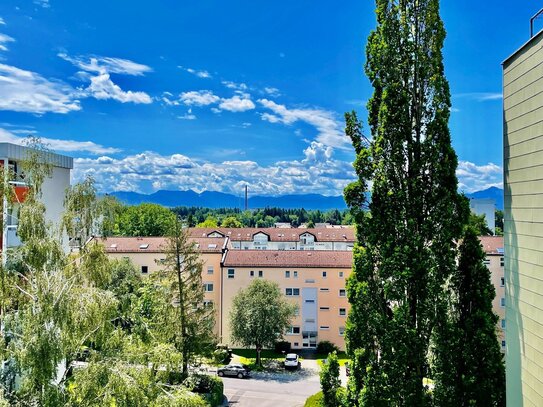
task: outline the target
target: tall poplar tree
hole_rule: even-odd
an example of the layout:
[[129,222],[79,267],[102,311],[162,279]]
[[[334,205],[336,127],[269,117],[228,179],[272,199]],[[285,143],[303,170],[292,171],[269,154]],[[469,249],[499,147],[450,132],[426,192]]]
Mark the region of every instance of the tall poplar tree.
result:
[[[346,333],[348,351],[357,368],[353,370],[348,388],[348,401],[351,406],[423,406],[429,404],[423,382],[429,371],[428,352],[432,332],[439,319],[440,304],[446,301],[445,286],[456,266],[457,241],[467,220],[468,203],[457,191],[457,157],[452,147],[448,124],[451,103],[449,87],[444,75],[442,52],[445,30],[439,17],[439,0],[376,0],[377,27],[369,36],[366,51],[367,60],[365,70],[375,91],[368,103],[371,143],[362,138],[361,126],[354,113],[346,113],[346,134],[351,137],[357,156],[354,167],[359,179],[345,190],[347,204],[355,210],[358,243],[354,253],[354,271],[348,283],[348,295],[351,306]],[[368,182],[372,182],[369,214],[360,210],[364,205]]]

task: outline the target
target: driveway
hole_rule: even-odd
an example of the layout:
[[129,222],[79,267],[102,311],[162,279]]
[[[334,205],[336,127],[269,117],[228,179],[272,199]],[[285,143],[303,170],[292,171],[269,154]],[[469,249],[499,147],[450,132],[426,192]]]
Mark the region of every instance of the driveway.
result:
[[278,372],[274,373],[258,372],[253,372],[251,378],[245,379],[227,378],[223,377],[224,387],[224,393],[228,399],[230,406],[235,407],[294,407],[303,406],[308,397],[320,391],[319,372],[319,368],[315,360],[302,360],[302,369],[292,372]]

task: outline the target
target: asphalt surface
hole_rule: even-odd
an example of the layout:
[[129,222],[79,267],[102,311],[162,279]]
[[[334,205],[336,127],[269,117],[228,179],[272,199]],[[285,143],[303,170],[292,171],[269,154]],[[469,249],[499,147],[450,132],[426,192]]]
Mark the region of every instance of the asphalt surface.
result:
[[306,360],[302,362],[302,368],[295,372],[262,373],[256,372],[252,373],[251,378],[241,379],[223,377],[224,393],[228,400],[229,406],[236,407],[294,407],[303,406],[308,397],[320,391],[319,374],[318,376],[319,369],[315,361],[310,361]]

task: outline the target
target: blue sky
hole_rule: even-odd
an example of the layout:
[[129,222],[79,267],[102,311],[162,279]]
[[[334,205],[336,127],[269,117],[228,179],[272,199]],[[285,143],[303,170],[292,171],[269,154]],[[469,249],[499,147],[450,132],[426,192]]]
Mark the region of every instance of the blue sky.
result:
[[[216,190],[240,195],[246,182],[253,194],[320,193],[335,196],[352,178],[353,151],[343,133],[343,112],[354,109],[365,119],[365,102],[373,91],[363,73],[365,40],[375,24],[372,0],[317,1],[277,0],[265,3],[245,0],[183,2],[172,0],[138,1],[2,0],[0,7],[0,141],[18,142],[27,134],[39,135],[56,151],[75,157],[74,181],[92,174],[100,191],[127,190],[149,193],[159,189]],[[538,9],[528,0],[485,2],[446,0],[442,2],[442,14],[448,34],[444,49],[446,72],[454,98],[450,126],[460,163],[458,173],[461,189],[470,192],[502,183],[501,62],[529,38],[529,18]]]

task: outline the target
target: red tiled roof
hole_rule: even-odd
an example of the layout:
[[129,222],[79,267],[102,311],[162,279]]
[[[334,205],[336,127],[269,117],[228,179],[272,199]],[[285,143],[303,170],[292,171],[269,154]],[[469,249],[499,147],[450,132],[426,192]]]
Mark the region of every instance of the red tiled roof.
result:
[[503,236],[480,236],[479,238],[484,250],[486,254],[499,254],[503,255],[504,245],[504,240]]
[[249,267],[253,266],[262,267],[317,267],[340,268],[351,268],[353,255],[351,251],[298,251],[290,250],[286,251],[264,250],[228,250],[224,263],[224,267]]
[[[163,252],[166,242],[166,237],[109,237],[107,238],[94,238],[99,242],[103,244],[107,253],[119,253],[150,252],[152,253]],[[197,238],[191,237],[190,240],[196,242],[201,252],[218,252],[220,253],[225,242],[225,238]],[[147,244],[148,246],[144,248]]]
[[299,241],[301,234],[308,232],[315,236],[316,241],[325,242],[355,242],[355,232],[353,227],[347,227],[339,229],[331,228],[223,228],[219,227],[217,228],[190,228],[189,233],[194,237],[205,237],[214,232],[218,232],[230,237],[234,241],[252,241],[254,234],[261,232],[265,233],[270,237],[270,241]]

